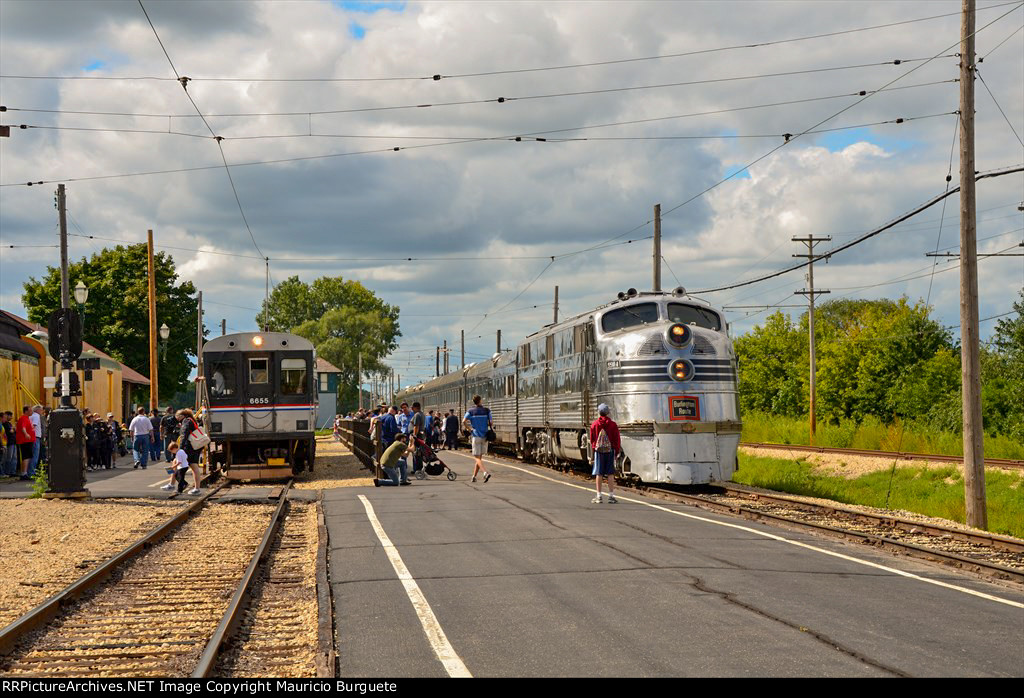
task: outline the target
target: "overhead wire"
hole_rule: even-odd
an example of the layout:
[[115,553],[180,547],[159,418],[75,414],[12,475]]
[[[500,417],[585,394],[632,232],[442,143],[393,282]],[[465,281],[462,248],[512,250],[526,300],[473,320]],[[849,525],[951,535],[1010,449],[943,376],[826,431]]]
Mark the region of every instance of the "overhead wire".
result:
[[980,73],[980,71],[975,67],[975,73],[983,85],[1013,134],[1023,148],[1024,146],[1024,142],[1009,119],[993,93]]
[[[357,82],[434,81],[565,70],[660,60],[746,49],[751,49],[826,38],[899,26],[949,17],[958,16],[959,11],[888,23],[783,39],[648,56],[526,68],[504,69],[461,73],[401,76],[357,77],[272,78],[260,77],[192,77],[190,80],[212,82]],[[81,76],[59,75],[13,75],[0,75],[7,79],[66,80],[170,81],[170,78],[158,76]],[[1018,3],[1006,2],[979,8],[978,13]]]
[[[536,131],[525,133],[512,133],[497,137],[482,137],[404,146],[392,146],[381,148],[241,162],[232,163],[232,168],[281,164],[394,152],[468,144],[491,141],[504,141],[537,140],[535,136],[548,136],[555,134],[642,124],[782,106],[863,96],[879,92],[918,88],[957,82],[956,78],[897,87],[890,87],[879,90],[860,90],[848,93],[710,110],[656,117],[652,117]],[[114,174],[65,177],[48,180],[0,183],[0,187],[17,186],[34,186],[59,182],[65,183],[192,172],[220,169],[224,164],[219,164]]]
[[[948,170],[945,178],[946,186],[946,192],[948,192],[952,178],[952,168],[955,148],[959,133],[960,119],[959,114],[954,127],[954,131],[950,150]],[[944,218],[947,203],[948,199],[943,198],[935,249],[936,254],[938,251],[941,240]],[[934,274],[930,280],[925,303],[926,307],[930,305],[930,298],[932,290]],[[938,265],[934,264],[932,270]]]

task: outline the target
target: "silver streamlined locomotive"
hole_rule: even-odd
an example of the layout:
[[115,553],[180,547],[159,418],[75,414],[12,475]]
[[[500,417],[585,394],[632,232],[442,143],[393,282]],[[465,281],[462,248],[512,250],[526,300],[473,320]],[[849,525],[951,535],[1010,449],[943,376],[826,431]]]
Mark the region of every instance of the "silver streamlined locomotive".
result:
[[702,301],[687,297],[680,287],[671,293],[639,293],[631,289],[609,304],[549,326],[525,339],[515,350],[496,354],[492,359],[399,392],[398,399],[420,402],[424,410],[456,410],[460,420],[474,394],[480,394],[491,409],[498,443],[514,448],[520,457],[551,465],[588,462],[588,428],[601,402],[608,403],[621,430],[623,452],[616,466],[622,476],[646,481],[687,485],[729,480],[736,468],[741,426],[738,410],[736,356],[721,312]]
[[272,332],[252,332],[217,337],[204,345],[202,353],[212,441],[211,461],[222,465],[231,479],[257,479],[285,477],[314,467],[317,394],[314,381],[315,363],[314,347],[308,340],[292,334]]

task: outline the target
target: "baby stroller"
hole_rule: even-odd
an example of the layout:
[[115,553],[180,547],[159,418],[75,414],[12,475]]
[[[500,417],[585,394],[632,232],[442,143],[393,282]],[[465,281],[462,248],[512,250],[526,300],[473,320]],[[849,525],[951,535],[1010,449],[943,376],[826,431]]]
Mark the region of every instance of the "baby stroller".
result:
[[416,450],[415,454],[416,458],[422,463],[422,467],[415,471],[416,478],[422,480],[429,476],[438,476],[447,471],[446,477],[450,481],[455,481],[457,477],[457,473],[452,470],[442,461],[428,444],[423,439],[415,438],[415,445]]

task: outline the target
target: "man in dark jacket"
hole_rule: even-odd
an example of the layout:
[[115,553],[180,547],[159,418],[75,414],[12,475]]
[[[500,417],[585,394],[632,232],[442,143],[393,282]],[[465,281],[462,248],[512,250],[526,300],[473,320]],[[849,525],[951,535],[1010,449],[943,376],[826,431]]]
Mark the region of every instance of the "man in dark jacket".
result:
[[164,449],[166,462],[170,463],[173,457],[169,450],[170,443],[177,440],[180,432],[180,426],[175,414],[174,408],[168,405],[165,416],[162,419],[160,425],[164,443]]

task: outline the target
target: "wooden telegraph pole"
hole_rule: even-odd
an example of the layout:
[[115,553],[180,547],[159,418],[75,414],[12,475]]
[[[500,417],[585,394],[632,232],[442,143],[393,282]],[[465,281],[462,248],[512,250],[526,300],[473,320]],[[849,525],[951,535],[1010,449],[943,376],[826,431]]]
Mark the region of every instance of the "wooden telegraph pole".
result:
[[202,358],[203,340],[202,328],[203,324],[203,316],[202,291],[198,291],[197,321],[197,370],[196,393],[196,399],[195,403],[197,412],[203,405],[203,394],[205,393],[204,370]]
[[460,344],[461,348],[460,369],[462,371],[465,367],[465,355],[464,330],[460,330]]
[[978,291],[976,236],[974,98],[975,48],[975,0],[963,0],[962,10],[960,62],[960,245],[960,298],[963,440],[965,479],[966,521],[969,526],[987,530],[986,494],[985,489],[980,375]]
[[147,250],[148,254],[148,297],[149,319],[149,345],[150,367],[150,409],[157,409],[159,396],[158,383],[157,342],[155,271],[153,232],[150,228],[148,232]]
[[361,351],[358,355],[358,365],[357,369],[358,373],[357,382],[358,404],[358,409],[362,411],[362,372]]
[[809,420],[810,442],[813,446],[815,440],[816,422],[816,343],[814,319],[815,315],[815,300],[817,295],[831,293],[827,290],[815,290],[814,286],[813,267],[814,260],[818,258],[814,253],[814,246],[818,243],[832,240],[831,236],[815,237],[811,235],[806,237],[793,237],[792,241],[801,242],[807,245],[808,251],[806,255],[792,255],[796,257],[805,258],[809,260],[807,277],[809,288],[795,292],[795,294],[807,296],[809,303],[809,347],[810,369],[809,402]]
[[557,324],[558,320],[559,301],[558,296],[559,291],[559,287],[556,285],[554,288],[554,310],[553,323]]
[[66,201],[65,184],[58,184],[57,193],[57,206],[59,215],[60,235],[61,270],[61,308],[64,309],[70,308],[70,298],[67,243]]
[[654,233],[653,256],[653,291],[657,293],[661,292],[661,207],[659,203],[654,206]]

